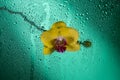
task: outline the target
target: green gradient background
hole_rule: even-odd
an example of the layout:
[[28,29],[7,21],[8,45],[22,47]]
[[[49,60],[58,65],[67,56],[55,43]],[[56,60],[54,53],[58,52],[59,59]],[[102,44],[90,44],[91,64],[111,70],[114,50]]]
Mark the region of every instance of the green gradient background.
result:
[[51,25],[55,22],[60,20],[65,21],[67,25],[77,29],[80,35],[79,40],[81,41],[88,40],[92,41],[92,47],[86,48],[81,45],[81,50],[74,52],[70,52],[66,51],[66,52],[62,54],[55,52],[52,55],[44,56],[42,52],[43,45],[39,38],[39,37],[42,32],[37,30],[34,26],[32,26],[27,22],[25,22],[23,18],[19,15],[15,14],[11,14],[6,11],[0,10],[0,80],[120,80],[120,49],[119,51],[120,43],[120,1],[118,0],[0,0],[0,7],[5,6],[11,10],[21,12],[38,25],[45,26],[45,29],[49,29]]

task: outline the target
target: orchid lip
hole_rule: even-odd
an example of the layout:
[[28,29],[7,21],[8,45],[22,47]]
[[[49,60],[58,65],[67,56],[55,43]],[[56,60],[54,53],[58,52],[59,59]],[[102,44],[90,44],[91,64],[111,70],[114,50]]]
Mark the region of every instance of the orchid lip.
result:
[[58,52],[59,52],[63,53],[66,49],[67,42],[66,42],[65,38],[60,36],[61,37],[56,38],[54,41],[54,49]]

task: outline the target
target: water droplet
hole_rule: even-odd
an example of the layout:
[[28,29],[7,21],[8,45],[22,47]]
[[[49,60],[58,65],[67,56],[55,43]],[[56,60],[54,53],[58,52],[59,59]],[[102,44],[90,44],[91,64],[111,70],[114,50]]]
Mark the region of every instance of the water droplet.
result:
[[89,18],[86,18],[86,20],[89,20]]
[[64,3],[68,3],[68,1],[64,1]]
[[63,4],[59,4],[60,7],[64,7],[64,5]]
[[105,12],[106,16],[108,13],[109,12]]
[[76,13],[76,17],[77,16],[80,14]]
[[34,71],[34,68],[32,66],[31,71]]
[[33,47],[33,44],[30,46]]
[[24,34],[25,34],[25,32],[21,32]]
[[46,67],[49,69],[50,69],[50,67]]
[[102,13],[105,13],[105,11],[102,11]]
[[99,0],[102,2],[103,2],[103,0]]
[[88,13],[87,11],[86,15],[90,14]]
[[81,16],[85,16],[84,12],[82,15],[81,13]]
[[82,30],[81,34],[83,35],[84,33]]
[[71,8],[67,8],[67,11],[71,10],[69,9]]
[[113,13],[110,13],[110,15],[113,15]]
[[3,43],[1,41],[0,44],[0,50],[2,47]]
[[39,61],[42,61],[42,59],[39,59]]
[[30,50],[30,48],[27,49]]
[[4,29],[2,27],[0,30],[0,35],[3,33]]
[[17,24],[17,22],[12,23],[15,24]]
[[108,5],[109,4],[105,4],[106,8]]
[[93,0],[88,0],[91,2]]
[[61,60],[61,57],[57,58],[60,60]]
[[36,35],[35,38],[39,38],[40,37]]
[[1,28],[0,30],[0,36],[2,33]]
[[100,5],[98,5],[99,9],[102,9],[102,6]]
[[116,33],[116,31],[114,30],[112,30],[112,34],[115,35]]
[[10,38],[10,42],[13,42],[15,40],[11,39]]
[[23,51],[23,55],[26,55],[25,51],[24,53]]

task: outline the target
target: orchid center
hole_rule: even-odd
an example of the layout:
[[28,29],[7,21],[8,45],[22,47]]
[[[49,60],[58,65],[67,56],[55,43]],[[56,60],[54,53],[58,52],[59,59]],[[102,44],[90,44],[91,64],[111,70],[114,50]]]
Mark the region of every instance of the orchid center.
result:
[[66,49],[67,42],[66,42],[65,38],[60,36],[61,37],[56,38],[54,41],[54,49],[58,52],[62,52],[63,53]]

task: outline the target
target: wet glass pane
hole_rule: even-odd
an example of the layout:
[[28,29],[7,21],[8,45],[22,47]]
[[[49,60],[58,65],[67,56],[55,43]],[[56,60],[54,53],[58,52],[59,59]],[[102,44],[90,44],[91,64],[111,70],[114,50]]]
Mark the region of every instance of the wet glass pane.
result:
[[[120,15],[119,17],[120,11],[120,0],[0,0],[0,80],[120,80],[120,49],[119,51],[120,43]],[[88,48],[81,44],[80,45],[80,50],[74,51],[75,52],[70,51],[66,51],[62,53],[55,51],[49,55],[43,55],[43,49],[44,45],[41,40],[40,37],[43,32],[50,29],[53,23],[59,21],[64,21],[67,25],[69,27],[76,29],[79,34],[78,41],[83,42],[87,40],[93,44]],[[48,36],[53,36],[52,34]]]

